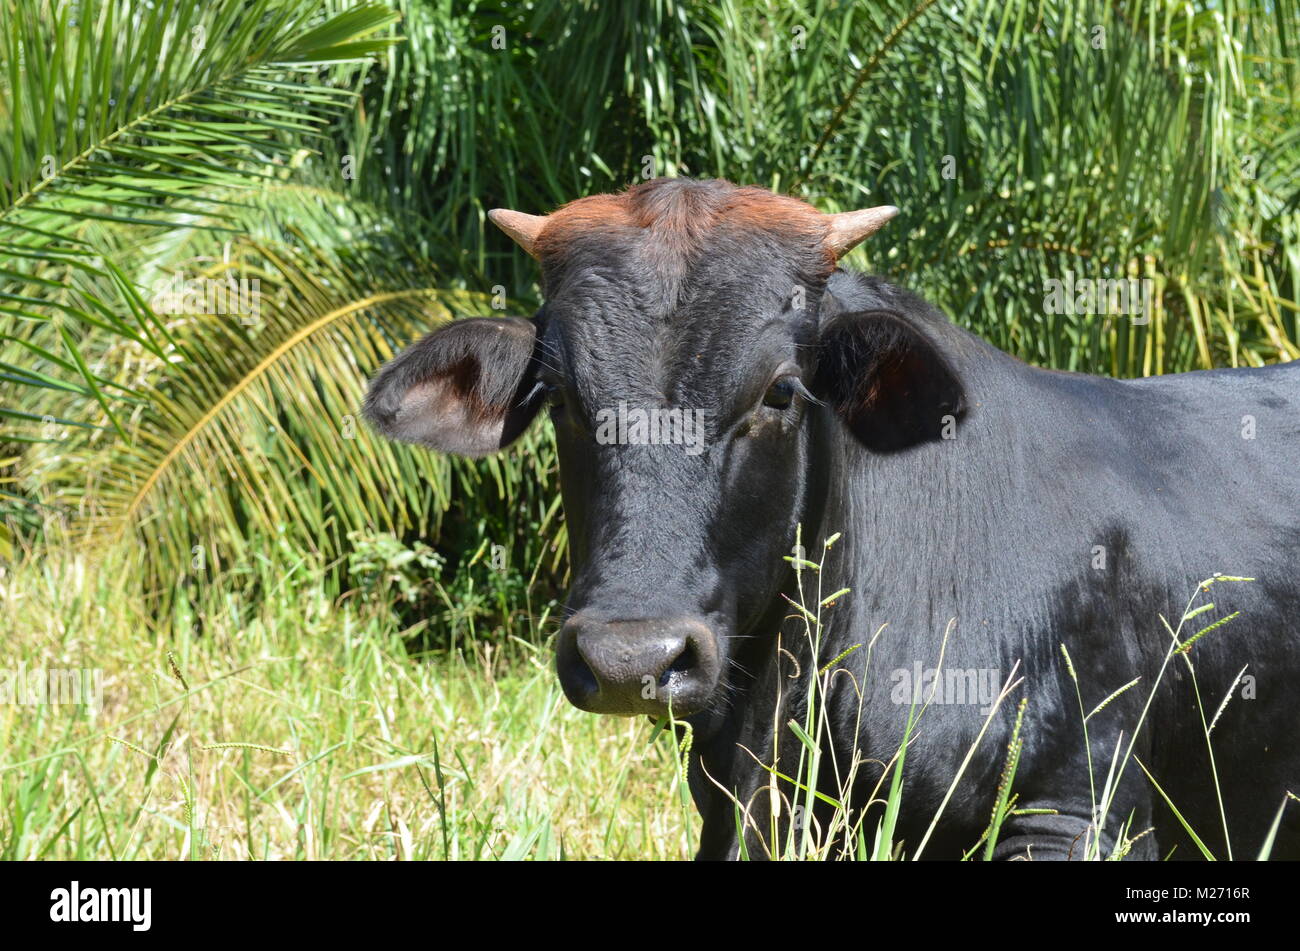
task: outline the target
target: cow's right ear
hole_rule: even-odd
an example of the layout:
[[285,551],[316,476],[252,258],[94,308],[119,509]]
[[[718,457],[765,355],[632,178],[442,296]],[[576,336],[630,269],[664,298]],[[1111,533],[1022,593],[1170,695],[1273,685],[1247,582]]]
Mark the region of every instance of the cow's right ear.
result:
[[964,385],[949,356],[925,332],[891,311],[875,310],[843,314],[832,319],[820,336],[814,393],[830,404],[857,439],[875,452],[895,452],[921,443],[941,440],[966,413],[968,404]]
[[374,428],[389,438],[421,444],[440,451],[469,456],[483,456],[509,445],[527,428],[543,401],[536,391],[534,351],[537,338],[535,324],[523,318],[471,318],[454,321],[418,341],[384,366],[371,383],[363,412]]

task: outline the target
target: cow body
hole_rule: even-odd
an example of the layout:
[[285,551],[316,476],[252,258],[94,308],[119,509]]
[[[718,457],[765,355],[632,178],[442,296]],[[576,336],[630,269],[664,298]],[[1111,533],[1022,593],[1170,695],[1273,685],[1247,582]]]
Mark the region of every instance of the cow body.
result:
[[[912,696],[892,673],[937,668],[978,673],[981,696],[931,704],[909,749],[897,839],[915,849],[986,718],[988,671],[1001,683],[1018,663],[1025,682],[996,715],[923,854],[954,859],[972,847],[988,824],[1019,697],[1026,696],[1025,747],[1015,785],[1019,808],[1057,809],[1062,815],[1013,818],[1004,825],[999,856],[1080,857],[1092,804],[1081,716],[1060,646],[1066,645],[1079,677],[1086,712],[1133,678],[1143,678],[1089,722],[1098,793],[1120,738],[1126,748],[1171,641],[1159,617],[1176,627],[1199,583],[1220,573],[1257,579],[1216,586],[1195,604],[1217,605],[1184,626],[1183,639],[1236,610],[1242,615],[1199,640],[1191,652],[1208,720],[1229,691],[1235,694],[1212,733],[1235,857],[1255,857],[1286,791],[1300,787],[1299,718],[1291,693],[1300,675],[1300,509],[1300,364],[1200,372],[1130,381],[1038,370],[1009,357],[942,318],[916,298],[873,279],[837,272],[829,283],[822,312],[889,310],[920,326],[957,362],[971,405],[956,436],[891,453],[864,448],[827,412],[817,426],[818,503],[807,513],[805,547],[816,558],[819,537],[844,533],[827,560],[822,590],[852,589],[826,616],[822,663],[873,637],[869,671],[861,648],[838,665],[867,683],[861,705],[847,678],[837,678],[831,698],[836,734],[854,736],[866,758],[887,762],[899,750]],[[758,672],[729,716],[703,726],[694,786],[706,816],[701,855],[720,858],[738,854],[733,802],[704,776],[725,777],[742,801],[754,800],[761,828],[767,773],[737,749],[781,749],[788,765],[799,752],[778,726],[799,713],[804,694],[785,686],[787,710],[774,716],[777,695],[791,672],[762,636],[738,653],[738,667]],[[1217,857],[1227,856],[1201,721],[1184,662],[1173,661],[1133,750]],[[1129,764],[1111,817],[1133,815],[1131,834],[1156,829],[1133,846],[1132,856],[1194,858],[1200,855],[1135,762]],[[1300,857],[1300,826],[1293,813],[1278,837],[1273,856]],[[806,645],[799,619],[787,619],[782,639],[788,650]],[[859,771],[857,792],[874,788],[882,767],[875,763]],[[1233,686],[1243,668],[1255,678],[1253,691]],[[1103,854],[1111,854],[1117,821],[1103,836]],[[1242,438],[1252,416],[1255,439]],[[842,773],[852,753],[839,751]],[[774,603],[772,618],[791,614]]]
[[[367,419],[388,436],[475,456],[504,448],[543,412],[554,426],[573,570],[567,617],[557,637],[557,671],[567,696],[582,709],[609,714],[684,717],[692,730],[691,788],[703,815],[701,858],[774,855],[794,821],[832,828],[822,805],[800,817],[795,778],[806,749],[787,724],[803,720],[812,678],[828,667],[819,790],[840,800],[870,848],[881,813],[879,780],[914,716],[894,842],[904,856],[961,858],[987,830],[1022,698],[1022,753],[1012,786],[1016,809],[998,835],[997,857],[1068,858],[1099,854],[1193,858],[1199,854],[1152,783],[1158,784],[1215,856],[1255,857],[1288,790],[1300,793],[1300,740],[1290,692],[1300,679],[1300,364],[1122,381],[1033,369],[964,331],[908,291],[837,269],[836,259],[896,213],[887,207],[828,216],[797,200],[717,181],[653,180],[615,196],[583,198],[546,217],[496,211],[493,219],[540,262],[546,305],[531,318],[458,320],[418,342],[381,371],[367,396]],[[629,409],[692,421],[688,439],[657,440],[622,422]],[[1274,856],[1300,857],[1300,803],[1292,803],[1276,837]],[[797,602],[811,607],[841,587],[850,591],[825,610],[815,656]],[[798,536],[812,561],[838,532],[819,577],[796,573],[786,557]],[[1095,817],[1113,763],[1125,764],[1109,811]],[[1184,654],[1169,655],[1173,645],[1222,620]],[[1197,585],[1221,573],[1254,581],[1217,581],[1198,595]],[[1010,679],[1013,689],[999,706],[992,697]],[[1215,718],[1211,764],[1204,729]]]

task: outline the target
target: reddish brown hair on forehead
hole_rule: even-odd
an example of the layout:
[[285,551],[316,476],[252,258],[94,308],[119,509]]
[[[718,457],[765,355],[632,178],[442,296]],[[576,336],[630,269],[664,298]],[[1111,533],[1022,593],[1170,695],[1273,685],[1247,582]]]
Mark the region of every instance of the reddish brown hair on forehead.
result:
[[[805,202],[754,186],[737,186],[722,179],[698,180],[661,178],[632,186],[621,193],[590,196],[572,201],[549,215],[535,245],[538,256],[560,254],[575,237],[598,232],[624,233],[636,230],[674,257],[685,257],[701,245],[707,235],[716,229],[729,226],[794,237],[821,244],[830,230],[826,216]],[[834,266],[834,256],[827,250],[825,268],[828,273]]]

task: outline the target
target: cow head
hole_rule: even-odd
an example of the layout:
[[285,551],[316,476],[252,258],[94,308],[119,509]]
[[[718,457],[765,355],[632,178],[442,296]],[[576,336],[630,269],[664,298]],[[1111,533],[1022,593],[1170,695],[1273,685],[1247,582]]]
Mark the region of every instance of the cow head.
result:
[[[446,325],[409,348],[377,374],[367,398],[366,415],[387,436],[469,456],[491,453],[511,443],[540,412],[555,426],[574,581],[556,651],[559,676],[569,700],[585,710],[616,714],[696,714],[722,701],[736,645],[771,607],[789,569],[784,561],[810,496],[811,415],[836,413],[866,439],[882,422],[870,409],[890,384],[873,342],[904,331],[870,320],[818,326],[822,295],[837,258],[896,214],[890,206],[828,216],[801,201],[723,182],[659,179],[618,194],[582,198],[545,217],[497,209],[491,219],[539,261],[546,305],[531,319],[465,319]],[[895,376],[926,372],[902,357],[887,364]]]

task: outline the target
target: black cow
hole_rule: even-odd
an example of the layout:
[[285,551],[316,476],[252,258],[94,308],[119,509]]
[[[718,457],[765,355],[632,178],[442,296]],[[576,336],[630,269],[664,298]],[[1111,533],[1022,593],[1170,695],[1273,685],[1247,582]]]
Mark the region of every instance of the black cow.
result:
[[[835,259],[894,215],[892,207],[831,216],[793,199],[717,181],[654,180],[617,195],[581,199],[545,218],[498,210],[491,217],[540,262],[546,304],[532,319],[462,319],[424,338],[381,370],[367,398],[367,418],[387,436],[473,456],[504,448],[547,406],[558,445],[574,580],[556,657],[564,692],[581,709],[612,714],[681,714],[692,728],[691,787],[704,821],[700,857],[764,856],[794,820],[826,830],[833,811],[823,800],[801,817],[791,778],[806,750],[787,722],[801,721],[811,678],[831,660],[819,788],[841,799],[872,845],[888,787],[877,785],[916,711],[894,840],[908,856],[960,858],[988,828],[1020,697],[1026,697],[1014,813],[1001,827],[996,857],[1065,858],[1088,855],[1199,858],[1155,782],[1215,855],[1254,859],[1290,789],[1300,793],[1300,743],[1294,694],[1300,674],[1300,363],[1122,381],[1032,368],[986,344],[904,289],[835,268]],[[799,525],[807,560],[827,562],[819,577],[804,568],[804,606],[844,586],[852,590],[826,609],[815,662],[789,556]],[[1300,802],[1291,804],[1276,835],[1273,857],[1300,858]],[[1218,581],[1194,603],[1215,605],[1178,626],[1200,582],[1219,573],[1255,579]],[[1094,803],[1104,801],[1112,763],[1125,765],[1097,836]],[[1236,611],[1238,615],[1171,657],[1172,647]],[[998,705],[993,696],[1011,674],[1022,682]],[[1133,679],[1141,678],[1086,721],[1082,716]],[[1205,727],[1214,716],[1211,763]]]

